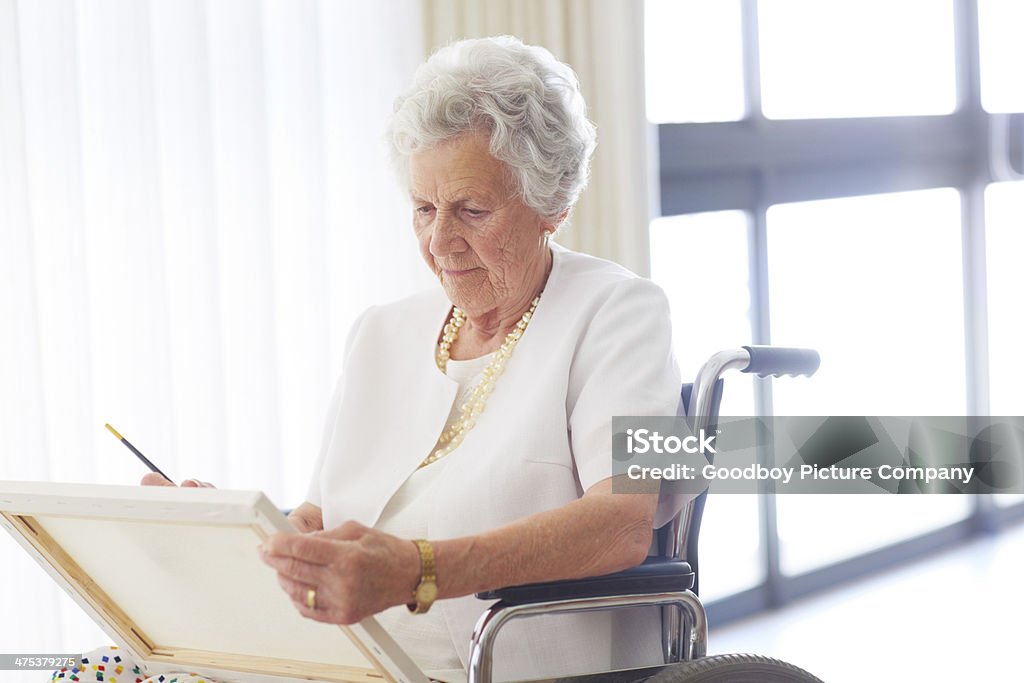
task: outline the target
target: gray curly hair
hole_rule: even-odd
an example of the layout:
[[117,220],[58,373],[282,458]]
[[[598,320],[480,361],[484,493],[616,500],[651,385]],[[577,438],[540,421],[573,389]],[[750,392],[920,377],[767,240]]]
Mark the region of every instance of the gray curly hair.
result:
[[596,127],[586,118],[585,105],[575,72],[542,47],[527,45],[511,35],[459,41],[440,49],[416,70],[411,88],[396,100],[388,134],[393,158],[403,179],[408,174],[407,160],[410,155],[466,133],[481,131],[490,136],[490,154],[506,165],[515,182],[522,201],[545,219],[556,220],[574,205],[588,180],[590,158],[596,144]]

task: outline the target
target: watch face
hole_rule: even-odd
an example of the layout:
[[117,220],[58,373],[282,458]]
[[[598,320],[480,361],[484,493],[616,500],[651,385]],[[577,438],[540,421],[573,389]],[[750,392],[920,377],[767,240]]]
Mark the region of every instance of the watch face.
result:
[[421,604],[428,604],[433,602],[436,598],[438,592],[436,584],[432,582],[423,582],[417,587],[416,594],[417,602]]

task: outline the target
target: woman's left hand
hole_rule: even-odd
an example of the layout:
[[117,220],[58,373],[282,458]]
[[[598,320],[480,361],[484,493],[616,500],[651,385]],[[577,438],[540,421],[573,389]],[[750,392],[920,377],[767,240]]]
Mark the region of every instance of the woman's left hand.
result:
[[[261,551],[262,560],[277,571],[278,581],[302,615],[318,621],[337,624],[352,624],[392,606],[410,602],[420,576],[420,559],[416,545],[411,542],[350,521],[334,529],[306,534],[277,534],[264,541]],[[315,607],[311,608],[307,603],[310,589],[315,590]]]

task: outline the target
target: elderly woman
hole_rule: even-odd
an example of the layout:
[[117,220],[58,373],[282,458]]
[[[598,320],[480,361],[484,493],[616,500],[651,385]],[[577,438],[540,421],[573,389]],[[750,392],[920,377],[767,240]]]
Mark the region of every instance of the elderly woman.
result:
[[[604,574],[636,565],[646,557],[657,515],[657,494],[619,495],[612,492],[612,415],[675,415],[680,377],[673,358],[668,305],[660,288],[612,263],[570,251],[551,241],[585,186],[595,138],[573,71],[545,50],[505,37],[460,42],[440,50],[417,70],[411,89],[397,100],[389,137],[412,203],[412,226],[424,260],[441,287],[366,311],[353,325],[308,498],[290,517],[305,534],[274,536],[263,545],[263,560],[277,571],[280,583],[304,617],[346,625],[374,615],[430,677],[448,682],[464,678],[471,630],[486,605],[472,597],[475,592],[503,586]],[[498,677],[521,679],[660,662],[655,613],[636,614],[585,613],[511,625],[498,643]],[[144,482],[167,484],[154,474]]]

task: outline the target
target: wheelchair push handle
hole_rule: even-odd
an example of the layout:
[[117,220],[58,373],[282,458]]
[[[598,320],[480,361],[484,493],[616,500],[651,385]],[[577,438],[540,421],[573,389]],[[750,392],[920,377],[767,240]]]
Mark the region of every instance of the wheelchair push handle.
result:
[[749,353],[750,361],[746,368],[740,370],[745,373],[753,373],[763,377],[770,375],[778,377],[784,375],[794,376],[799,375],[812,376],[820,366],[820,356],[816,351],[808,349],[753,345],[741,347]]

